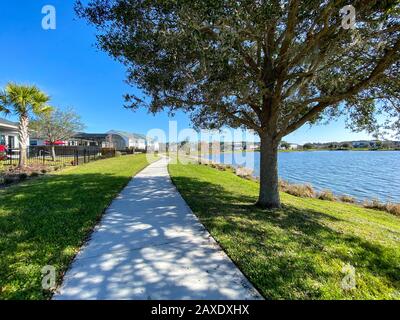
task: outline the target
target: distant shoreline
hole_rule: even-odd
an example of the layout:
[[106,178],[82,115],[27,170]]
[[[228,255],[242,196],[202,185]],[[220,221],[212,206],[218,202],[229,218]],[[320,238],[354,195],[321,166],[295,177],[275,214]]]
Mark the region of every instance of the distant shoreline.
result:
[[[283,150],[279,150],[277,151],[281,153],[300,152],[308,152],[329,151],[378,151],[400,151],[400,149],[372,149],[360,148],[358,149],[299,149]],[[214,154],[235,153],[254,152],[260,152],[259,148],[254,150],[241,150],[227,151],[223,151],[215,153],[211,153]]]

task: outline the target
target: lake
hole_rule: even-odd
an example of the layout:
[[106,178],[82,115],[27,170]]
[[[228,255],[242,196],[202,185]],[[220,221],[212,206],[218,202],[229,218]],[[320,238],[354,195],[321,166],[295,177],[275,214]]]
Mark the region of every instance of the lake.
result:
[[[294,183],[310,183],[316,190],[330,189],[337,195],[350,195],[359,200],[370,199],[378,199],[382,201],[400,202],[400,151],[308,151],[304,152],[279,152],[279,175],[281,179]],[[260,153],[256,152],[227,153],[210,156],[214,161],[231,165],[248,167],[254,170],[254,175],[259,176]]]

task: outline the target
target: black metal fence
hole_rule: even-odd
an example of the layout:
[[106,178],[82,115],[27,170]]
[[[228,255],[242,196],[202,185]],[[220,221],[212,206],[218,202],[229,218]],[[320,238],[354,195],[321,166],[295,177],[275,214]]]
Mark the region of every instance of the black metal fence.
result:
[[[27,164],[30,165],[66,165],[77,165],[108,157],[115,157],[115,149],[109,148],[103,148],[96,146],[54,146],[54,155],[51,146],[30,146],[27,150]],[[20,149],[8,149],[6,152],[6,156],[3,163],[7,165],[16,165],[19,163],[20,153]]]

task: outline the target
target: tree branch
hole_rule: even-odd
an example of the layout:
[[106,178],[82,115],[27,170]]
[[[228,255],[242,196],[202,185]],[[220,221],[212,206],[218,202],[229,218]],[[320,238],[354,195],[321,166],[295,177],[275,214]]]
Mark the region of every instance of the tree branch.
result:
[[[286,127],[281,129],[281,130],[276,136],[277,140],[297,129],[312,119],[326,108],[330,106],[338,103],[356,94],[367,87],[378,77],[389,67],[400,49],[400,38],[391,49],[387,50],[385,55],[380,60],[367,78],[353,86],[349,88],[346,92],[332,96],[312,99],[299,103],[299,109],[296,108],[298,114],[302,111],[301,106],[308,105],[308,104],[318,102],[318,105],[314,107],[297,121]],[[290,123],[290,121],[293,116],[288,118]]]

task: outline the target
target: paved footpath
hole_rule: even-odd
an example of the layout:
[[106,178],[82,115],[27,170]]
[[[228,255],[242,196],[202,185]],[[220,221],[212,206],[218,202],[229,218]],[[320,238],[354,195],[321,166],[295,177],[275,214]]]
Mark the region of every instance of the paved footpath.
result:
[[134,177],[106,211],[100,223],[95,229],[90,239],[77,256],[66,274],[62,285],[52,299],[218,299],[261,299],[261,297],[245,277],[222,250],[186,204],[170,180],[167,168],[168,161],[164,158],[149,166]]

